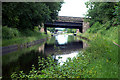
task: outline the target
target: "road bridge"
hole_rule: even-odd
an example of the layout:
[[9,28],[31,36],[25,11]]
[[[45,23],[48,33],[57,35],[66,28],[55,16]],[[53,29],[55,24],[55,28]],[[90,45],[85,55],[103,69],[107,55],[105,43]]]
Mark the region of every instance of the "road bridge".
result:
[[67,28],[80,29],[78,30],[82,33],[86,31],[89,27],[89,23],[84,21],[84,18],[80,17],[74,17],[62,16],[58,16],[58,20],[57,20],[53,22],[48,22],[44,24],[44,30],[47,34],[47,27],[61,28]]

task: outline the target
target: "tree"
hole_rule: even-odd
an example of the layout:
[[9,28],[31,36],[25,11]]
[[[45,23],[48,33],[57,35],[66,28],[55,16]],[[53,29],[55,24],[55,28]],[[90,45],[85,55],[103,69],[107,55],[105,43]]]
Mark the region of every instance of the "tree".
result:
[[64,2],[50,2],[52,3],[48,2],[44,3],[48,6],[51,12],[50,17],[51,15],[51,19],[53,19],[53,20],[58,18],[55,16],[59,16],[58,15],[59,10],[60,12],[61,6],[63,3]]
[[48,26],[47,30],[49,30],[51,32],[55,32],[55,28],[49,28]]
[[76,33],[76,29],[69,29],[68,27],[67,32],[68,33]]
[[116,21],[119,26],[120,24],[120,2],[116,3],[115,7],[114,5],[115,10],[116,11],[112,14],[115,15],[115,17],[117,21]]
[[113,18],[117,16],[117,14],[113,15],[114,14],[116,10],[115,11],[115,6],[118,6],[118,3],[108,2],[102,3],[104,2],[87,2],[86,5],[87,8],[89,8],[88,13],[86,16],[92,19],[89,20],[89,21],[92,26],[95,22],[100,22],[102,24],[108,22],[106,21],[111,21]]
[[2,12],[2,16],[3,24],[2,24],[3,26],[14,27],[20,30],[25,30],[27,29],[34,30],[34,26],[41,25],[43,23],[48,22],[46,21],[51,21],[57,18],[58,11],[59,11],[61,7],[61,3],[59,2],[50,3],[38,2],[23,2],[19,3],[21,2],[13,3],[14,2],[4,3],[3,1],[2,9],[3,7]]

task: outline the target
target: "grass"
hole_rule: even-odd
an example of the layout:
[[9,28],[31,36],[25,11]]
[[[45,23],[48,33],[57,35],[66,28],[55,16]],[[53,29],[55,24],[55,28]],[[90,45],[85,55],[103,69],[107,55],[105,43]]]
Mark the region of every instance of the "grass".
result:
[[43,39],[44,38],[49,36],[45,34],[38,31],[34,31],[30,30],[19,31],[18,29],[14,28],[10,28],[6,26],[3,26],[2,31],[2,46],[5,46],[17,44],[23,44],[29,42],[33,42],[31,41],[38,40]]
[[[120,31],[117,30],[120,30],[120,25],[112,27],[108,30],[104,29],[104,28],[99,30],[97,29],[91,28],[91,33],[89,29],[89,31],[83,34],[79,34],[79,36],[83,36],[88,38],[89,40],[90,38],[90,42],[88,42],[89,46],[84,50],[80,51],[80,52],[76,57],[72,58],[74,59],[68,58],[67,62],[66,62],[61,66],[58,64],[57,66],[53,59],[48,58],[49,62],[50,63],[44,61],[47,61],[44,59],[40,59],[39,57],[39,61],[38,64],[41,65],[48,66],[45,69],[41,70],[35,68],[33,64],[33,66],[31,72],[30,70],[30,74],[26,74],[22,72],[18,74],[16,72],[11,75],[11,78],[118,78],[118,67],[119,69],[118,60],[118,51],[119,47],[112,42],[115,42],[120,45],[118,42],[118,38],[119,36],[118,34]],[[93,30],[97,30],[99,31],[95,31]],[[102,24],[100,27],[103,26]],[[46,65],[43,64],[45,63]],[[94,32],[96,33],[93,33]]]
[[84,53],[85,55],[86,53],[87,58],[91,60],[88,61],[90,61],[90,65],[88,66],[90,69],[91,71],[92,67],[94,67],[94,70],[98,73],[94,74],[94,76],[92,77],[99,78],[118,78],[118,63],[117,65],[118,61],[118,47],[112,43],[112,41],[107,39],[107,38],[99,36],[97,36],[96,39],[91,42],[90,43],[90,47],[88,47]]
[[17,44],[23,44],[29,42],[31,42],[35,40],[39,40],[44,38],[48,36],[44,34],[44,33],[42,34],[41,34],[38,36],[33,37],[35,36],[28,37],[24,37],[14,38],[7,40],[9,39],[3,39],[2,42],[2,46],[5,46]]

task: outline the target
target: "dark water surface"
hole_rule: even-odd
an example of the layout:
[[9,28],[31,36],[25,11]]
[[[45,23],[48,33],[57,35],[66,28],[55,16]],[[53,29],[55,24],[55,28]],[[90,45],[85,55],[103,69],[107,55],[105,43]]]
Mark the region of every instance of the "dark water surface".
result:
[[35,46],[30,47],[25,49],[19,50],[15,52],[6,54],[2,56],[2,76],[3,78],[7,78],[7,77],[9,78],[12,73],[15,72],[20,72],[18,71],[23,70],[23,72],[28,73],[30,71],[33,64],[37,67],[38,65],[38,56],[40,56],[44,58],[45,58],[49,55],[51,55],[54,57],[52,58],[58,59],[58,57],[62,57],[62,59],[59,59],[58,62],[60,62],[60,66],[61,65],[65,62],[68,57],[72,58],[73,57],[77,55],[81,48],[82,48],[86,47],[86,43],[84,43],[81,41],[80,41],[78,37],[71,35],[57,35],[55,36],[54,36],[46,41],[46,42],[39,44]]

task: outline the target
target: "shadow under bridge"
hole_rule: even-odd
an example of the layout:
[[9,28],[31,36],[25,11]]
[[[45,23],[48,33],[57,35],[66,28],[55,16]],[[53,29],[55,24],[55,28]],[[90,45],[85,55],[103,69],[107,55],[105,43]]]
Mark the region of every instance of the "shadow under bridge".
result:
[[83,22],[76,23],[74,22],[64,22],[57,21],[53,22],[50,23],[50,22],[45,23],[44,26],[44,30],[47,35],[47,27],[51,27],[52,29],[52,27],[57,28],[68,28],[79,29],[79,30],[82,34],[82,29],[83,25],[82,27],[83,23]]

